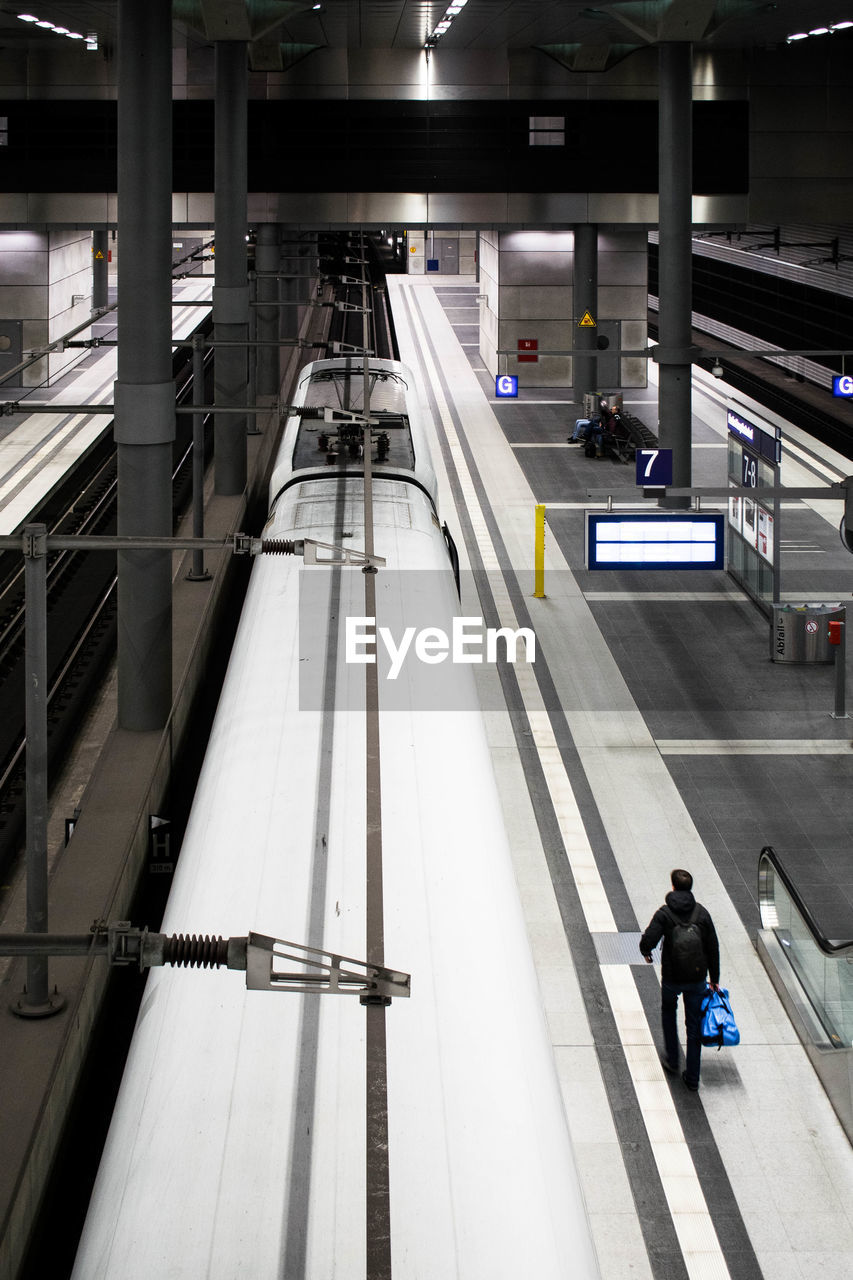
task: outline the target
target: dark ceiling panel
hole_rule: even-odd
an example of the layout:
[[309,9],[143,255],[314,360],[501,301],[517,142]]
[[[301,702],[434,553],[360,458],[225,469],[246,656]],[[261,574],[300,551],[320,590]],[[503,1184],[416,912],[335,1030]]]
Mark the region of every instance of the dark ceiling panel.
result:
[[[657,107],[655,102],[570,101],[549,103],[549,115],[564,121],[560,145],[530,146],[530,118],[537,115],[539,104],[532,102],[323,101],[250,101],[249,106],[249,190],[254,191],[360,191],[383,190],[446,192],[654,192],[657,188]],[[65,190],[71,192],[116,190],[116,106],[115,102],[46,101],[0,103],[0,114],[9,116],[9,144],[1,154],[7,189],[23,191]],[[694,105],[694,191],[698,194],[740,193],[746,190],[748,116],[745,102],[719,102]],[[212,191],[214,103],[203,100],[174,102],[174,190]]]
[[[668,33],[667,11],[678,13],[677,5],[691,7],[692,0],[626,0],[599,8],[582,0],[469,0],[438,45],[457,50],[518,50],[548,43],[646,43]],[[302,12],[283,19],[281,41],[328,45],[338,48],[419,48],[447,8],[443,0],[323,0],[318,11],[307,1]],[[784,42],[788,35],[848,16],[825,0],[778,0],[774,3],[754,3],[750,0],[717,0],[705,39],[695,41],[698,47],[760,47]],[[0,45],[47,49],[61,39],[46,30],[35,30],[19,21],[16,14],[25,11],[81,32],[95,31],[105,45],[115,45],[118,0],[37,0],[23,7],[12,0],[0,0]],[[175,0],[176,35],[192,44],[207,42],[203,31],[185,22],[183,15],[193,8],[192,0]],[[249,0],[250,11],[265,22],[274,14],[279,0]],[[293,5],[280,0],[282,14],[291,13]]]

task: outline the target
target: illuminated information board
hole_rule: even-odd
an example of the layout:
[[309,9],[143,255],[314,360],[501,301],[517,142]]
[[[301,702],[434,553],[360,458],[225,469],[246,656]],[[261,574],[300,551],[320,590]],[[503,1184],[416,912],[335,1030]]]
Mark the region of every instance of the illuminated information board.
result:
[[689,512],[685,511],[636,514],[586,512],[586,568],[591,569],[724,569],[725,520],[722,514]]

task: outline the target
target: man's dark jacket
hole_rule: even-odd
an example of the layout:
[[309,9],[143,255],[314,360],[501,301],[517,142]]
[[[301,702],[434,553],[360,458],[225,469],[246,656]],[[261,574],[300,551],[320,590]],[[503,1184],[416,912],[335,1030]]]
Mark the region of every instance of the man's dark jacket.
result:
[[[696,906],[695,922],[701,929],[709,980],[713,985],[718,983],[720,974],[719,943],[712,919],[706,908],[696,902],[692,891],[674,890],[666,895],[665,904],[679,920],[687,921]],[[663,981],[678,983],[697,979],[678,974],[673,967],[671,951],[671,939],[674,925],[664,908],[658,908],[640,940],[639,949],[644,956],[649,956],[659,941],[663,937],[661,977]]]

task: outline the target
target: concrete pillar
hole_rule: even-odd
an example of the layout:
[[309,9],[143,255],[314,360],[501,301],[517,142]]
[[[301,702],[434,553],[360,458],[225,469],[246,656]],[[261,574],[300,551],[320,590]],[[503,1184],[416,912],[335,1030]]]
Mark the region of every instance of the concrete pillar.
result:
[[[490,372],[518,374],[521,387],[566,387],[572,385],[575,332],[584,309],[575,298],[577,249],[572,231],[498,231],[490,229],[480,231],[480,313],[480,354]],[[622,227],[597,231],[597,294],[594,335],[597,349],[594,389],[609,393],[627,387],[646,386],[646,360],[619,358],[618,350],[644,347],[647,311],[647,243],[643,228]],[[601,349],[600,339],[607,338],[606,349]]]
[[581,321],[587,314],[594,320],[598,315],[598,229],[596,224],[576,224],[574,231],[573,312],[573,340],[572,383],[575,402],[582,407],[585,393],[595,393],[598,389],[596,346],[598,335],[598,327],[582,325]]
[[[117,378],[115,385],[115,435],[118,458],[118,531],[120,535],[169,536],[172,531],[171,461],[175,429],[171,345],[171,0],[119,0],[118,95],[118,223],[121,242],[133,245],[133,253],[126,254],[118,281]],[[118,715],[121,728],[150,731],[165,726],[171,707],[171,554],[145,551],[118,555]]]
[[[494,373],[518,374],[520,387],[565,387],[571,384],[573,236],[571,232],[497,231],[481,231],[480,291],[489,299],[480,309],[480,351],[488,369]],[[506,350],[511,354],[496,356],[496,351]],[[543,354],[555,350],[561,355]]]
[[[214,340],[246,343],[248,336],[248,294],[246,241],[247,221],[247,101],[248,79],[246,41],[216,41],[215,46],[216,79],[215,96],[215,183],[214,206],[216,256],[213,295]],[[215,491],[219,494],[239,494],[245,489],[247,474],[246,417],[237,413],[214,414],[215,464]],[[247,382],[247,347],[243,346],[215,348],[214,365],[214,404],[223,408],[245,406]]]
[[94,230],[92,240],[92,310],[102,309],[108,305],[108,234],[106,230]]
[[[279,228],[277,224],[264,223],[258,226],[255,259],[257,275],[257,296],[259,304],[266,302],[274,304],[267,307],[260,305],[256,308],[256,333],[259,341],[278,341],[279,331],[278,280],[273,278],[265,278],[264,272],[276,273],[279,268]],[[276,395],[279,388],[279,352],[278,348],[260,345],[257,349],[257,394],[262,395]]]
[[[687,43],[663,43],[659,49],[659,339],[657,358],[659,365],[659,438],[661,447],[673,449],[673,485],[688,487],[691,483],[691,366],[692,256],[692,46]],[[689,499],[672,499],[666,505],[689,506]]]

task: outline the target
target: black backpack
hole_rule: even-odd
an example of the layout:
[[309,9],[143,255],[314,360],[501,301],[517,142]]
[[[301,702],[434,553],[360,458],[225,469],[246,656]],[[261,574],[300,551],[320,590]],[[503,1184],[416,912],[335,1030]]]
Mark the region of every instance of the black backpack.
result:
[[686,920],[681,919],[666,906],[662,907],[673,926],[670,935],[670,957],[674,978],[679,981],[687,982],[691,981],[700,982],[705,978],[707,967],[702,930],[696,919],[698,903]]

